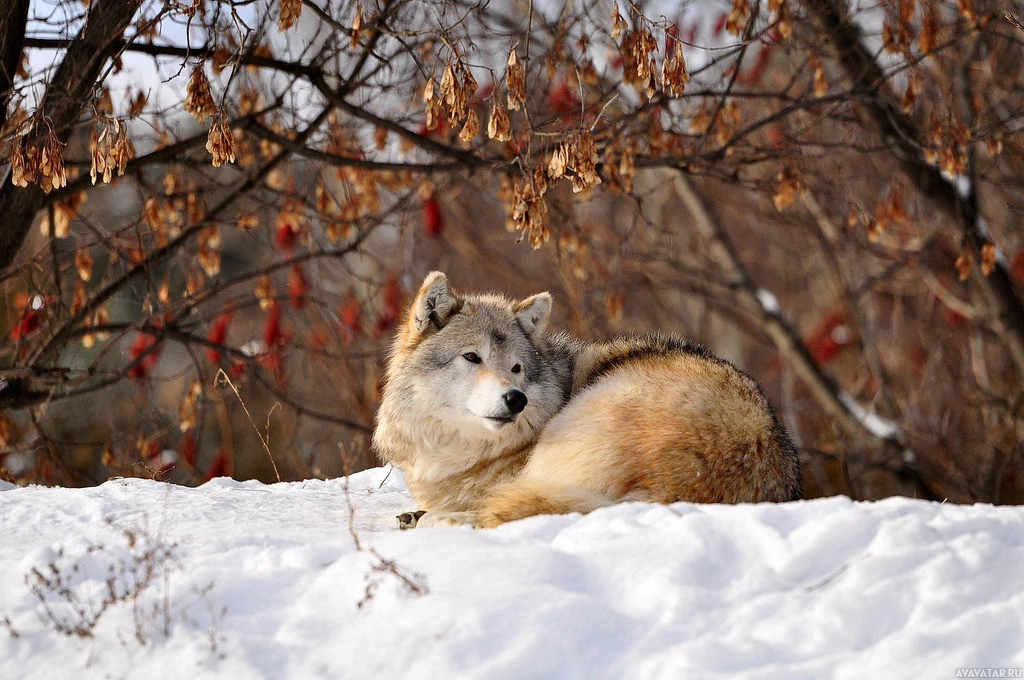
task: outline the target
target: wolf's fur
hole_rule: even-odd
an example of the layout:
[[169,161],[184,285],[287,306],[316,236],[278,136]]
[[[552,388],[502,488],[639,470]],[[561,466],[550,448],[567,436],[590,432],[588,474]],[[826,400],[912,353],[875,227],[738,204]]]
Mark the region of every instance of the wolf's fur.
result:
[[[620,500],[718,502],[785,501],[802,497],[800,466],[794,448],[758,385],[747,375],[698,346],[667,336],[638,336],[591,344],[545,332],[552,303],[546,292],[517,302],[495,295],[456,295],[442,272],[428,275],[395,339],[373,441],[382,459],[401,468],[421,509],[428,511],[419,525],[469,522],[486,527],[537,514],[585,512]],[[512,413],[508,395],[517,389],[527,396],[526,408],[519,414]]]

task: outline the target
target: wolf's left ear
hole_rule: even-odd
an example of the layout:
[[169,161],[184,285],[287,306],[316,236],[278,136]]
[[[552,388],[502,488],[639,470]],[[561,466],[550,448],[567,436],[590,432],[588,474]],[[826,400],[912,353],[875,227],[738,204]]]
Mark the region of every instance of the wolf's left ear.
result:
[[528,333],[542,333],[545,329],[549,320],[552,303],[552,298],[549,292],[544,292],[532,296],[516,304],[515,309],[516,317]]
[[438,331],[444,326],[452,315],[457,312],[460,306],[460,302],[451,287],[446,276],[443,272],[433,271],[426,277],[418,293],[410,311],[407,321],[407,327],[409,331],[418,336],[426,332],[433,326]]

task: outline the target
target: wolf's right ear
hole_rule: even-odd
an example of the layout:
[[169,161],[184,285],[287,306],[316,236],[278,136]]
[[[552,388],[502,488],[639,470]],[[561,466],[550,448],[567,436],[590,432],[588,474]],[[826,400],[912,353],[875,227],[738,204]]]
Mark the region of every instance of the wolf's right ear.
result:
[[422,335],[432,327],[438,331],[445,326],[452,315],[458,312],[461,304],[451,287],[444,272],[432,271],[425,279],[418,293],[410,311],[407,321],[407,331],[413,336]]
[[552,306],[552,298],[549,292],[544,292],[532,296],[516,304],[514,310],[517,318],[527,333],[543,333],[548,323]]

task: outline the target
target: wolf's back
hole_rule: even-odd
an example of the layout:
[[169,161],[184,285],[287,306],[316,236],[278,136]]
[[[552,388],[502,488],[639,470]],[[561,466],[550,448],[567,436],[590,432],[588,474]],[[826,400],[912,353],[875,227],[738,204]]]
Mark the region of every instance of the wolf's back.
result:
[[729,502],[785,501],[803,497],[800,464],[794,447],[757,383],[730,363],[712,355],[699,346],[667,335],[631,336],[581,347],[576,362],[573,395],[566,407],[545,428],[535,450],[527,473],[581,485],[610,497],[658,501]]

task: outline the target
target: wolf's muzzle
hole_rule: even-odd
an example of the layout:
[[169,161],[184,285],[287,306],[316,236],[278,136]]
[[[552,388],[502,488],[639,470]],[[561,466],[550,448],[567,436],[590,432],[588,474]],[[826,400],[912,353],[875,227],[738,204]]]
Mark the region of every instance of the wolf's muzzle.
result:
[[503,395],[503,401],[511,414],[516,415],[522,412],[525,408],[528,402],[527,396],[521,391],[516,389],[511,389]]

